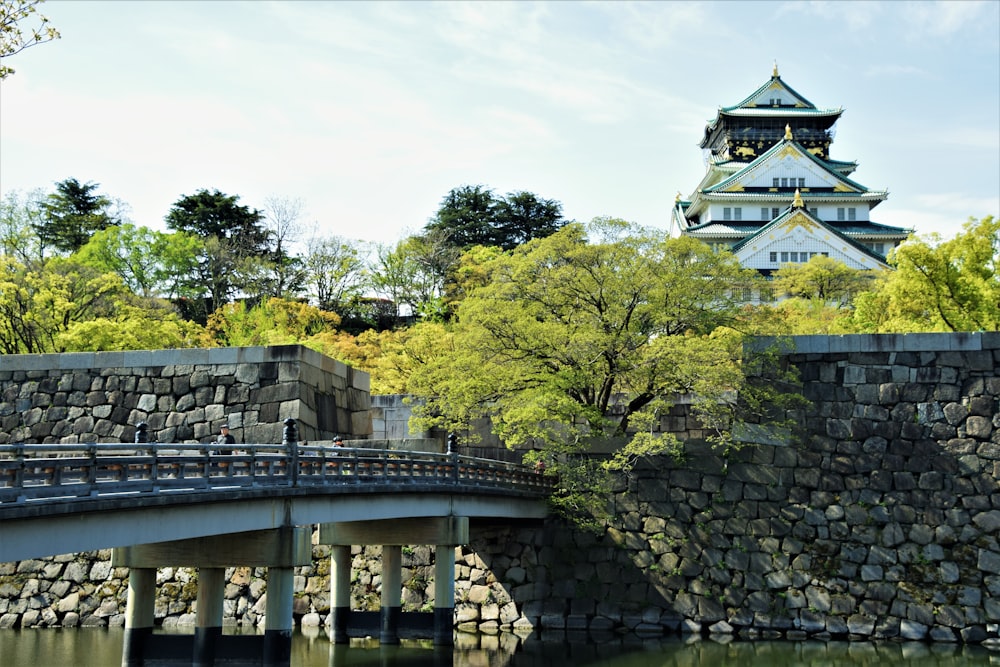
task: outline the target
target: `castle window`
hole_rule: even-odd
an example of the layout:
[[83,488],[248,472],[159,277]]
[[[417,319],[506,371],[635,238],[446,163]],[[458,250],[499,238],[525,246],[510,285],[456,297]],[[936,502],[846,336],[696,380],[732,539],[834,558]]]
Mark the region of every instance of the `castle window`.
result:
[[789,260],[789,253],[787,252],[781,252],[780,255],[782,264],[783,263],[787,263]]
[[778,217],[780,210],[779,208],[772,208],[771,211],[771,215],[772,219]]
[[723,219],[726,220],[731,220],[732,218],[732,209],[729,207],[724,207],[723,212]]
[[784,178],[779,179],[781,180],[781,187],[783,188],[787,188],[788,186],[788,178]]
[[811,214],[815,217],[818,217],[818,208],[810,208],[809,210]]
[[775,188],[779,187],[780,179],[776,177],[772,179],[773,185]]
[[805,186],[805,179],[803,178],[798,178],[798,187],[800,188],[804,188]]
[[829,257],[829,253],[827,252],[821,252],[820,254],[825,257]]
[[762,207],[761,210],[761,219],[762,221],[766,221],[770,219],[768,215],[769,211],[767,207]]
[[856,209],[854,208],[849,208],[848,211],[848,219],[852,221],[856,220]]
[[738,221],[742,219],[742,208],[737,206],[734,210],[734,219]]
[[777,263],[778,252],[770,252],[769,255],[769,261],[772,263]]
[[772,302],[775,300],[773,288],[769,287],[763,287],[760,291],[760,301],[767,303]]
[[752,301],[753,297],[753,292],[752,288],[748,287],[744,287],[742,291],[742,301],[747,302]]
[[837,221],[841,221],[845,220],[845,208],[841,207],[837,209]]

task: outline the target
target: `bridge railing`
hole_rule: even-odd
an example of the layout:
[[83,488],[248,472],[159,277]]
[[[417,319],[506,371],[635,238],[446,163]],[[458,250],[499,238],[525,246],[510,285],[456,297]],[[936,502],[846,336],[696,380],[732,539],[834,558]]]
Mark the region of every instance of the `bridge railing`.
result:
[[231,453],[220,453],[218,444],[98,443],[57,445],[0,445],[0,507],[127,494],[152,494],[248,487],[315,486],[343,487],[374,482],[398,484],[401,488],[414,485],[465,486],[511,491],[541,497],[552,489],[551,480],[527,466],[454,454],[292,444],[237,445]]

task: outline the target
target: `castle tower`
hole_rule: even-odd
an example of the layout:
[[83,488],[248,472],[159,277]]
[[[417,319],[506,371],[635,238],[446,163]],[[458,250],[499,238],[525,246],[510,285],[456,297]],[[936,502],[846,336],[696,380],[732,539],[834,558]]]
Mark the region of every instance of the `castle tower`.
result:
[[737,105],[719,108],[716,118],[707,124],[701,144],[705,156],[706,173],[690,198],[677,197],[671,215],[671,236],[688,235],[735,253],[742,265],[768,275],[785,264],[806,262],[816,254],[827,255],[855,269],[886,268],[885,257],[888,252],[913,231],[872,222],[871,211],[889,196],[886,190],[871,190],[849,178],[858,163],[833,160],[829,154],[835,135],[835,125],[844,110],[819,108],[784,82],[775,65],[771,78]]

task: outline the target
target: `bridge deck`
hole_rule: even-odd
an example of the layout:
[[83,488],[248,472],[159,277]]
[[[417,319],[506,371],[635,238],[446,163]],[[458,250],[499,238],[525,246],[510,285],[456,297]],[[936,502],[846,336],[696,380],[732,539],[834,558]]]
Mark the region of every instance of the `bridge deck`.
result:
[[218,445],[152,444],[0,445],[0,562],[85,550],[322,522],[452,515],[521,518],[544,516],[544,499],[551,491],[552,479],[522,465],[452,454],[296,445],[239,445],[235,453],[218,454]]

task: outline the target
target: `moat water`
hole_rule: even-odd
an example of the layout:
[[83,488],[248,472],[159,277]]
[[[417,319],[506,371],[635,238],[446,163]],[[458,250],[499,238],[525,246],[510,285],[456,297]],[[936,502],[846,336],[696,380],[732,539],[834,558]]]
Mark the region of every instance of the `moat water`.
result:
[[[569,665],[576,667],[690,667],[696,665],[745,667],[788,667],[806,665],[829,667],[868,665],[875,667],[965,667],[1000,666],[1000,651],[984,647],[910,642],[730,641],[684,637],[645,639],[633,635],[569,636],[564,633],[520,635],[502,633],[498,635],[457,633],[455,646],[447,649],[435,648],[428,642],[404,641],[401,646],[384,647],[371,640],[353,640],[350,645],[332,645],[322,630],[294,633],[291,667],[403,666],[408,667],[543,667]],[[121,629],[78,628],[62,629],[0,630],[0,667],[120,667],[123,634]]]

